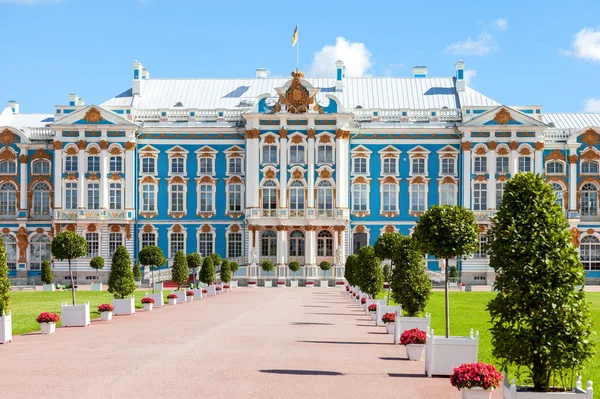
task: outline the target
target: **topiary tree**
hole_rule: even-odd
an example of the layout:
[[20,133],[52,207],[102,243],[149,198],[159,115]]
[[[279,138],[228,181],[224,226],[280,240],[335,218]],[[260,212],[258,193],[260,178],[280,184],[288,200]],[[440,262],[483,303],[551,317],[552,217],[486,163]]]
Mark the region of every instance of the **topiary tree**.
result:
[[261,264],[261,268],[268,273],[269,279],[270,277],[270,272],[274,270],[274,265],[272,261],[268,260],[264,260]]
[[491,331],[494,356],[505,370],[512,365],[528,369],[535,391],[548,391],[554,382],[567,387],[569,383],[560,377],[581,371],[583,364],[593,356],[594,350],[592,323],[589,306],[583,287],[585,280],[583,268],[561,207],[556,204],[552,188],[545,183],[542,176],[529,173],[520,173],[506,182],[502,203],[487,234],[490,265],[497,274],[494,288],[498,293],[488,304],[492,325]]
[[124,246],[118,246],[112,258],[111,267],[108,282],[108,291],[112,294],[115,299],[123,299],[131,296],[135,291],[136,287],[134,279],[133,272],[131,265],[131,260],[128,252]]
[[220,275],[221,282],[226,284],[230,282],[231,280],[231,274],[230,263],[228,260],[224,260],[221,266]]
[[436,256],[437,259],[444,259],[445,290],[446,335],[447,339],[450,333],[449,316],[449,305],[448,284],[449,280],[448,265],[450,258],[462,258],[472,255],[478,248],[479,234],[473,213],[469,210],[460,206],[444,205],[440,206],[434,205],[421,216],[415,227],[413,235],[420,244],[424,252]]
[[138,263],[134,264],[133,269],[134,280],[137,282],[137,281],[141,281],[142,277],[141,269]]
[[239,265],[237,262],[231,262],[230,265],[231,273],[232,277],[234,277],[236,272],[238,271],[240,266]]
[[90,262],[90,267],[96,270],[96,280],[98,280],[98,278],[99,270],[103,268],[104,266],[104,259],[101,257],[99,256],[95,256],[97,257],[93,257]]
[[391,277],[391,268],[389,264],[385,264],[382,269],[385,283],[386,282],[389,282]]
[[393,261],[396,266],[392,275],[390,284],[391,294],[395,302],[399,303],[402,307],[404,313],[409,317],[415,317],[424,311],[431,294],[431,284],[424,265],[423,253],[419,245],[413,237],[400,235],[397,241],[395,252],[393,255]]
[[347,257],[346,261],[345,266],[344,276],[348,283],[353,286],[357,285],[356,276],[357,271],[358,267],[358,257],[356,254],[352,254]]
[[3,239],[0,236],[0,316],[4,315],[8,309],[9,304],[10,300],[10,281],[8,277],[8,273],[7,256]]
[[452,265],[453,266],[450,266],[448,274],[449,280],[453,282],[456,282],[458,278],[458,271],[456,266]]
[[56,235],[52,241],[51,248],[52,255],[59,260],[67,260],[68,262],[69,272],[71,284],[72,300],[73,307],[76,303],[75,294],[75,287],[71,264],[71,260],[77,258],[87,256],[88,245],[85,239],[81,236],[71,231],[65,231]]
[[210,254],[206,257],[210,257],[212,259],[214,267],[216,268],[220,266],[221,265],[223,260],[222,259],[219,254],[215,253],[211,254]]
[[215,268],[213,263],[213,259],[209,256],[204,259],[200,273],[200,280],[208,285],[212,285],[216,278],[215,272]]
[[178,290],[180,289],[182,284],[183,284],[188,280],[189,276],[189,270],[186,257],[184,251],[177,251],[174,258],[172,270],[172,280],[178,284]]
[[41,279],[44,284],[52,284],[54,279],[50,262],[46,260],[44,260],[41,265]]
[[300,263],[296,261],[291,261],[288,266],[291,272],[292,271],[294,274],[294,279],[295,281],[296,271],[297,273],[300,269]]
[[383,276],[380,259],[375,254],[374,248],[371,246],[363,246],[358,253],[358,262],[361,266],[359,273],[360,277],[359,282],[360,289],[371,296],[372,298],[376,298],[377,294],[383,289]]
[[152,293],[156,292],[155,291],[154,282],[154,272],[153,268],[162,266],[166,264],[166,259],[161,248],[153,245],[144,247],[139,253],[138,258],[140,264],[144,266],[149,266],[151,271],[152,289]]
[[327,271],[330,270],[331,270],[331,265],[330,263],[326,261],[321,261],[319,265],[320,268],[323,272],[323,276],[325,277]]
[[197,253],[196,252],[189,254],[187,257],[188,268],[192,270],[193,275],[194,285],[196,285],[196,278],[198,269],[200,269],[202,265],[202,257]]

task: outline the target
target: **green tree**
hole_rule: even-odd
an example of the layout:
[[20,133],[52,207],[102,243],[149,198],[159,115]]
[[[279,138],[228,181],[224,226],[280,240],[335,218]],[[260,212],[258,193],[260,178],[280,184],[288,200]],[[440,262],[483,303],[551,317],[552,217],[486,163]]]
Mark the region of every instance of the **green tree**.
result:
[[228,260],[224,260],[221,266],[220,275],[221,282],[226,284],[230,282],[231,280],[231,272],[230,263]]
[[320,268],[323,272],[323,276],[325,277],[327,271],[331,270],[332,267],[330,263],[326,261],[321,261],[319,265]]
[[204,259],[200,273],[200,280],[208,285],[212,285],[216,278],[214,264],[213,259],[209,256]]
[[345,265],[344,276],[347,281],[349,285],[355,286],[357,285],[356,276],[358,268],[358,257],[356,254],[352,254],[347,257]]
[[7,256],[3,239],[0,236],[0,316],[4,315],[8,309],[10,301],[10,281],[8,275]]
[[135,291],[136,287],[134,279],[133,272],[131,265],[131,260],[128,252],[124,246],[118,246],[112,258],[111,267],[108,283],[108,291],[113,295],[115,299],[123,299],[132,295]]
[[358,253],[358,264],[362,265],[358,273],[360,274],[359,283],[360,289],[364,292],[368,294],[373,298],[383,289],[383,274],[379,259],[375,254],[374,248],[371,246],[363,246]]
[[582,265],[568,229],[569,225],[560,206],[556,204],[552,188],[545,183],[542,176],[529,173],[520,173],[506,182],[502,203],[487,234],[489,244],[487,248],[491,266],[497,275],[494,287],[498,293],[488,304],[492,325],[491,332],[494,357],[499,360],[503,368],[514,365],[528,369],[535,391],[548,391],[552,383],[566,383],[558,378],[581,370],[583,363],[592,358],[594,350],[592,323],[589,306],[583,288],[585,277]]
[[400,233],[396,232],[387,232],[378,237],[374,245],[375,255],[381,260],[387,259],[391,261],[392,269],[395,266],[394,261],[394,257],[401,243],[403,237]]
[[93,257],[90,262],[90,267],[96,270],[96,279],[98,282],[98,278],[99,270],[103,268],[104,266],[104,260],[102,257],[98,256],[94,257]]
[[41,279],[44,284],[52,284],[54,279],[53,277],[52,268],[50,262],[46,260],[45,259],[42,263],[41,268]]
[[213,264],[215,268],[219,267],[222,263],[223,261],[219,254],[215,253],[211,254],[210,254],[206,257],[210,257],[212,260]]
[[85,239],[81,236],[71,231],[65,231],[56,235],[53,240],[51,246],[51,252],[55,259],[68,261],[69,272],[71,284],[72,300],[73,307],[76,303],[75,294],[75,287],[71,264],[71,260],[77,258],[87,256],[88,245]]
[[152,292],[155,293],[154,280],[154,267],[164,266],[167,262],[162,250],[159,247],[152,245],[144,247],[139,253],[138,258],[140,264],[144,266],[149,266],[150,268],[152,279]]
[[187,257],[188,267],[192,270],[194,282],[194,285],[196,285],[196,278],[198,270],[199,269],[201,268],[202,264],[202,257],[197,253],[196,252],[189,254]]
[[182,284],[183,284],[188,280],[189,276],[189,270],[186,257],[184,251],[178,251],[175,255],[173,263],[172,272],[172,280],[178,284],[178,289],[180,289]]
[[385,282],[389,282],[391,277],[391,269],[389,264],[385,264],[383,267],[383,272],[384,280]]
[[424,252],[436,256],[436,258],[444,260],[445,290],[446,337],[449,337],[450,331],[449,319],[448,266],[450,258],[462,258],[472,255],[478,248],[479,234],[473,213],[469,210],[460,206],[443,205],[439,206],[435,205],[428,209],[420,218],[415,227],[413,235],[420,244]]
[[264,260],[261,264],[261,268],[268,273],[269,279],[270,277],[270,272],[274,270],[274,264],[272,261],[268,260]]
[[296,271],[297,273],[300,269],[300,263],[296,261],[291,261],[288,266],[291,272],[292,271],[294,274],[294,280],[296,276]]
[[134,263],[133,270],[134,280],[137,281],[141,281],[142,277],[141,269],[138,263],[136,263],[135,265]]
[[232,277],[234,277],[236,272],[239,270],[239,264],[236,262],[232,262],[231,261],[230,266]]
[[450,266],[448,275],[451,282],[456,282],[458,278],[458,271],[456,266],[452,265],[453,266]]
[[423,258],[423,253],[419,245],[413,237],[399,235],[395,251],[393,255],[393,261],[396,266],[392,275],[390,284],[391,294],[395,302],[399,303],[402,307],[404,313],[409,317],[415,317],[424,311],[431,294],[431,283],[427,274]]

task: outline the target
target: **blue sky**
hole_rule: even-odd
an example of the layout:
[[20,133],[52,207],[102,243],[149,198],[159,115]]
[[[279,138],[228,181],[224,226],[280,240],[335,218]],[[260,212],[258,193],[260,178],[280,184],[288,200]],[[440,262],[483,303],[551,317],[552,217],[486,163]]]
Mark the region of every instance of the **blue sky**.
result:
[[544,105],[544,112],[563,112],[600,111],[600,1],[542,1],[460,2],[438,1],[419,2],[393,1],[362,2],[314,1],[292,2],[153,0],[0,0],[0,25],[2,33],[0,72],[0,108],[10,99],[20,101],[22,112],[53,112],[53,104],[66,104],[68,92],[77,92],[88,104],[99,103],[131,87],[131,63],[138,58],[154,77],[252,77],[256,68],[265,67],[272,76],[287,76],[295,66],[296,54],[290,43],[294,26],[299,23],[300,67],[309,75],[333,75],[334,61],[340,57],[346,62],[348,75],[409,76],[413,65],[427,65],[431,76],[453,76],[456,60],[465,60],[471,87],[506,105]]

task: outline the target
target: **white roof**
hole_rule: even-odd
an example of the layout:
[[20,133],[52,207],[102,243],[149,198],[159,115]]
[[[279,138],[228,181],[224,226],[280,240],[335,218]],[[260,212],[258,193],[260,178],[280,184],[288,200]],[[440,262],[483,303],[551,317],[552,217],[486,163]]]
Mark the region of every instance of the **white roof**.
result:
[[14,114],[11,108],[7,106],[0,115],[0,126],[8,126],[20,129],[27,128],[31,128],[44,127],[54,121],[54,114]]
[[600,127],[600,113],[548,113],[542,115],[542,121],[548,125],[553,124],[555,128],[560,129],[577,129],[577,130],[591,126]]
[[[440,109],[444,107],[455,109],[461,107],[488,107],[500,105],[496,102],[469,87],[457,95],[453,78],[409,78],[345,77],[343,91],[335,92],[335,78],[305,78],[313,86],[321,88],[316,100],[325,105],[329,102],[324,95],[331,94],[339,98],[343,107],[350,109],[360,106],[365,109]],[[232,109],[247,108],[256,101],[257,97],[266,93],[276,96],[275,88],[283,87],[291,78],[251,78],[249,79],[149,79],[143,82],[142,96],[132,96],[129,90],[103,103],[102,106],[134,106],[139,109],[169,109],[180,103],[183,108],[192,109]]]

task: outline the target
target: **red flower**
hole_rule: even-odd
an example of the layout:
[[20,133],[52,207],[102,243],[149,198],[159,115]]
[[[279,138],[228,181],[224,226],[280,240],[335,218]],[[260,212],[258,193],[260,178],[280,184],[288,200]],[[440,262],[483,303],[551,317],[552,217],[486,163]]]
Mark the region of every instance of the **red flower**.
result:
[[365,304],[366,302],[366,298],[362,297],[364,298],[361,298],[361,304]]
[[223,288],[228,289],[230,289],[230,285],[229,284],[225,284],[223,287]]
[[101,312],[110,312],[114,311],[114,307],[112,305],[108,304],[102,304],[98,306],[98,311]]
[[384,284],[383,288],[386,289],[388,289],[390,287],[389,283],[384,283]]
[[56,314],[48,312],[42,312],[35,320],[39,323],[57,323],[60,319],[60,317]]
[[377,310],[377,306],[376,304],[372,304],[368,306],[368,311],[371,312],[375,312]]
[[167,295],[167,299],[175,299],[179,297],[176,294],[172,293]]
[[400,338],[400,342],[402,345],[417,344],[425,344],[426,340],[426,333],[418,328],[407,330],[403,332]]
[[338,281],[337,280],[336,285],[344,285],[344,282],[342,281]]
[[284,285],[287,284],[283,281],[279,281],[278,280],[277,285]]
[[479,362],[477,363],[467,363],[455,368],[453,373],[450,378],[451,384],[459,389],[466,388],[480,387],[487,390],[498,387],[503,378],[502,374],[496,369],[494,365]]
[[149,297],[145,297],[141,299],[141,303],[144,304],[151,304],[155,303],[155,300],[153,298]]
[[314,285],[314,282],[312,281],[307,281],[306,280],[305,285]]
[[195,295],[193,291],[189,290],[186,292],[186,296],[193,296]]
[[202,293],[204,294],[208,293],[208,290],[206,289],[202,289]]
[[221,291],[222,289],[222,287],[220,286],[216,286],[215,289],[217,291]]
[[347,284],[346,287],[345,286],[347,292],[351,291],[350,290],[350,288]]
[[395,313],[385,313],[382,317],[382,321],[387,324],[387,323],[391,323],[395,322]]
[[256,285],[256,281],[250,281],[249,280],[248,285]]

